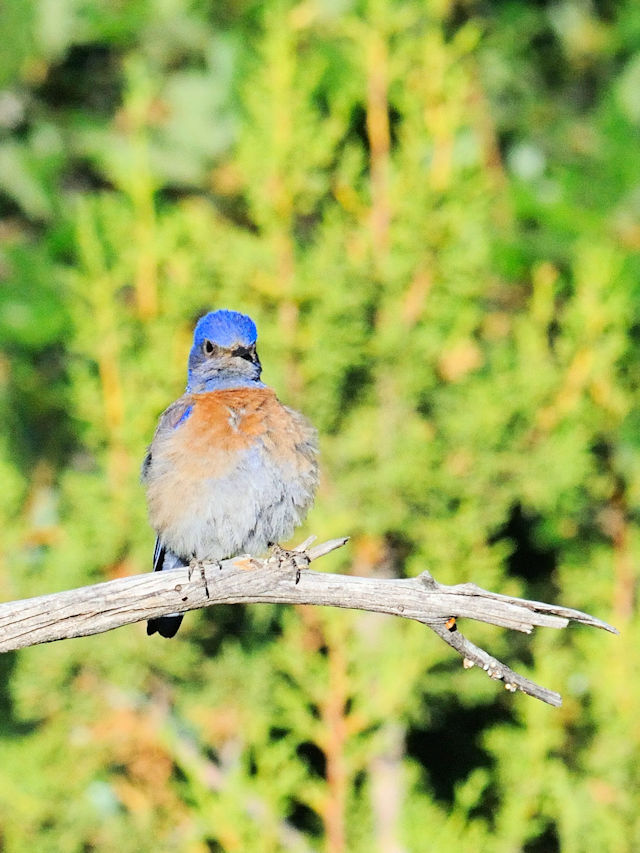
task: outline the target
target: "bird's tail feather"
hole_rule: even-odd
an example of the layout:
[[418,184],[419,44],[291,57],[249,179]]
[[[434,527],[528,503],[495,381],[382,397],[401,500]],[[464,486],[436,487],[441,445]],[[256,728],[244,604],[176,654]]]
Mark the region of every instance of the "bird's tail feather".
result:
[[147,635],[151,635],[156,632],[166,638],[171,638],[175,636],[181,624],[183,618],[183,614],[172,614],[170,615],[147,620]]
[[[168,638],[175,636],[181,624],[183,618],[183,614],[176,613],[148,620],[147,625],[147,635],[151,635],[157,632],[163,637]],[[170,570],[174,568],[187,566],[188,562],[178,556],[161,544],[159,537],[155,544],[153,563],[154,571]]]

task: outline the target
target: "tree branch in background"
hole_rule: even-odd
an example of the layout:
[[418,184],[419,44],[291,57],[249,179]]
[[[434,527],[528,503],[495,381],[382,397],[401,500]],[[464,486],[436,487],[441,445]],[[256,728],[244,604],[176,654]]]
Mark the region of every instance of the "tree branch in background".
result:
[[0,604],[0,653],[44,642],[96,634],[139,621],[218,604],[276,603],[322,605],[384,613],[416,620],[426,625],[462,656],[466,668],[477,665],[512,692],[518,690],[555,706],[561,705],[561,696],[519,675],[465,638],[458,629],[456,618],[467,618],[527,633],[535,627],[565,628],[571,620],[618,634],[617,629],[598,619],[573,609],[496,594],[469,583],[452,586],[439,585],[428,572],[411,579],[380,579],[306,571],[306,565],[347,543],[345,537],[313,546],[314,536],[290,552],[279,552],[266,559],[239,557],[219,563],[198,564],[196,569],[186,568],[127,577],[72,590]]

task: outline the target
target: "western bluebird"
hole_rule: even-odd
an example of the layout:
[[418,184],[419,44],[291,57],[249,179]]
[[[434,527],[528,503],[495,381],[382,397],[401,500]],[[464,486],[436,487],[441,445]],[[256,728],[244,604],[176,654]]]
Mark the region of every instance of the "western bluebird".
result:
[[[220,310],[203,315],[196,326],[188,364],[188,381],[185,393],[162,414],[142,467],[142,481],[146,488],[150,521],[157,534],[153,563],[155,572],[188,565],[193,559],[217,561],[243,554],[258,555],[281,539],[289,538],[312,504],[318,477],[316,431],[303,415],[282,404],[271,389],[260,382],[261,366],[256,350],[257,331],[254,322],[247,316],[234,311]],[[174,637],[184,616],[174,614],[148,621],[147,634],[157,631],[164,637]]]

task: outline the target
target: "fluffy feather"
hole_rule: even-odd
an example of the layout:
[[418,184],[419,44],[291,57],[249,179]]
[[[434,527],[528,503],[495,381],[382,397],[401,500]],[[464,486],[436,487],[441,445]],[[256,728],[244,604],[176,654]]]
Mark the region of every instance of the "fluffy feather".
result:
[[[316,431],[301,414],[283,405],[260,380],[261,366],[256,350],[256,326],[248,316],[223,310],[209,313],[198,321],[189,360],[187,392],[167,409],[161,417],[142,467],[142,480],[146,488],[150,521],[158,536],[154,558],[155,571],[186,565],[192,560],[221,560],[245,553],[259,555],[272,543],[289,538],[312,504],[318,478]],[[175,635],[183,617],[178,613],[148,622],[148,632],[168,637]]]

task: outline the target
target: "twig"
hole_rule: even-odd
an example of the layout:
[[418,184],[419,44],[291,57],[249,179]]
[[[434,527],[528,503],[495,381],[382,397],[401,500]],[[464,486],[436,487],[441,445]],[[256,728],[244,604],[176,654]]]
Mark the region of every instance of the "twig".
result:
[[502,680],[507,689],[521,691],[556,706],[561,704],[560,696],[517,674],[466,639],[457,628],[455,618],[464,617],[528,633],[536,626],[564,628],[571,620],[617,633],[615,628],[587,614],[568,608],[496,594],[470,584],[448,586],[437,583],[428,572],[412,579],[382,579],[304,571],[298,584],[295,575],[300,572],[295,554],[303,554],[309,563],[344,545],[348,538],[335,539],[312,547],[313,537],[295,549],[289,562],[281,556],[262,559],[245,556],[217,563],[204,563],[202,573],[190,573],[189,568],[131,576],[68,591],[0,604],[0,652],[56,640],[96,634],[142,620],[223,603],[279,603],[323,605],[391,614],[422,622],[464,657],[465,666],[478,665],[493,678]]

